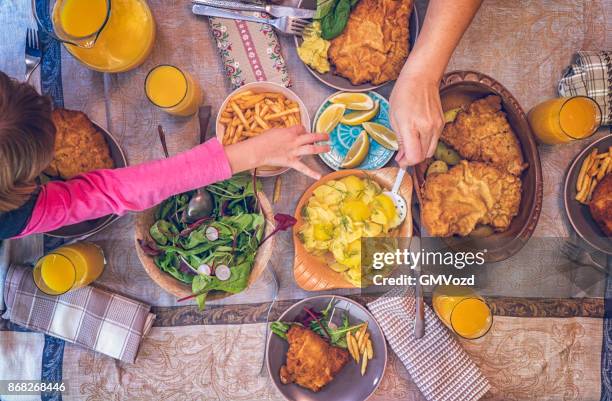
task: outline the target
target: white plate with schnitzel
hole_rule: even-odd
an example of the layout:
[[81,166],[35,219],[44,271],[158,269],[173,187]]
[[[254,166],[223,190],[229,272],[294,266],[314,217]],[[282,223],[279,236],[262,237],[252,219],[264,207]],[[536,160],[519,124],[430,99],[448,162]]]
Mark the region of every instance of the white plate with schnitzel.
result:
[[[326,73],[320,73],[305,64],[312,75],[327,86],[341,91],[360,92],[376,89],[396,79],[410,51],[413,47],[419,31],[419,18],[413,0],[360,0],[351,12],[347,25],[341,35],[331,40],[328,56],[332,69]],[[406,30],[398,29],[398,15],[406,18]],[[300,46],[304,39],[295,35],[296,48]],[[304,1],[300,1],[299,8],[307,8]],[[383,6],[388,2],[393,6]]]

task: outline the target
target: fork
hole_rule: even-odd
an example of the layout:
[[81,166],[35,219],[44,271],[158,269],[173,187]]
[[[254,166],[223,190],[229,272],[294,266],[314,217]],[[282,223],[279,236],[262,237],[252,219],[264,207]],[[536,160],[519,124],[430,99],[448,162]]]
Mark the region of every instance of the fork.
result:
[[38,29],[28,28],[26,34],[25,59],[26,68],[26,72],[25,76],[26,82],[30,79],[32,73],[40,64],[42,56],[42,52],[40,47],[38,35]]
[[269,332],[270,328],[269,321],[272,308],[277,298],[279,290],[279,282],[278,277],[273,266],[269,266],[268,270],[270,271],[272,276],[274,285],[273,296],[272,300],[268,308],[266,318],[266,327],[264,341],[264,349],[262,363],[261,368],[259,372],[260,376],[264,376],[266,369],[266,358]]
[[587,266],[595,267],[606,272],[608,272],[605,266],[601,264],[594,259],[591,254],[584,249],[578,245],[570,241],[565,241],[561,248],[561,253],[568,259],[580,265]]
[[213,7],[196,4],[192,7],[192,12],[197,15],[229,19],[246,21],[270,25],[280,32],[292,35],[302,36],[306,27],[311,23],[308,20],[287,16],[269,19],[256,17]]

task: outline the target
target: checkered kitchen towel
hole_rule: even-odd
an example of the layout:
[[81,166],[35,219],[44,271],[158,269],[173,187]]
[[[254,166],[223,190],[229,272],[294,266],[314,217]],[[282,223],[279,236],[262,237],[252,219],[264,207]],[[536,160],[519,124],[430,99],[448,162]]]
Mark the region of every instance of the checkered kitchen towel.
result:
[[[269,25],[250,22],[209,17],[210,30],[217,43],[218,49],[228,78],[233,88],[237,88],[247,83],[259,81],[271,81],[289,87],[291,83],[288,75],[286,63],[282,54],[278,38],[273,28]],[[258,17],[267,18],[265,14],[254,12],[243,12]]]
[[11,265],[5,282],[4,297],[7,309],[3,317],[18,325],[71,342],[107,355],[125,362],[134,363],[141,340],[149,331],[155,318],[154,314],[150,313],[150,306],[94,287],[88,286],[56,297],[47,295],[38,290],[33,280],[31,267]]
[[602,125],[612,125],[612,51],[580,51],[574,57],[571,65],[566,69],[563,77],[559,83],[558,91],[561,96],[566,97],[580,95],[587,96],[595,100],[599,105],[602,111],[603,120]]
[[477,401],[489,391],[490,385],[479,369],[431,309],[425,304],[425,337],[416,340],[413,333],[415,310],[414,292],[411,288],[393,290],[367,305],[384,331],[385,336],[393,350],[406,367],[416,385],[428,401]]

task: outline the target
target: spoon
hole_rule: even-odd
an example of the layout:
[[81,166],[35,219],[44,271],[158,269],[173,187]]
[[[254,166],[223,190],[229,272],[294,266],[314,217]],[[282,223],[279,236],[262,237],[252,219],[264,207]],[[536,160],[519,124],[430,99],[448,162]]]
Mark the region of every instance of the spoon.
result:
[[407,215],[407,205],[405,200],[399,193],[399,189],[403,180],[405,173],[405,169],[400,168],[395,181],[391,190],[392,191],[385,191],[384,194],[388,196],[393,202],[396,210],[397,218],[395,222],[391,225],[391,229],[397,227],[406,219]]
[[[214,202],[212,197],[208,191],[204,188],[199,188],[194,196],[189,201],[186,213],[186,219],[188,223],[191,223],[206,217],[210,216],[214,208]],[[158,133],[163,149],[165,157],[168,158],[169,154],[166,142],[164,130],[162,126],[158,124]]]
[[210,216],[214,208],[214,201],[210,193],[204,188],[199,188],[194,196],[190,200],[186,212],[186,220],[188,223],[197,221],[198,220]]

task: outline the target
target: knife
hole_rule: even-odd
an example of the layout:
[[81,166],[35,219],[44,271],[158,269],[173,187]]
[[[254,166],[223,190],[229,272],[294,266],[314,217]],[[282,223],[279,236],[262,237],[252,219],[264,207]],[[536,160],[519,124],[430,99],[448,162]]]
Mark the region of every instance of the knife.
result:
[[199,108],[198,117],[200,129],[200,144],[204,143],[207,139],[209,124],[211,116],[211,106],[203,106]]
[[225,0],[192,0],[192,3],[220,8],[241,11],[256,11],[269,14],[275,17],[283,17],[285,16],[306,19],[312,19],[317,11],[314,10],[297,8],[285,6],[268,4],[264,5],[252,3],[247,4],[239,1]]

